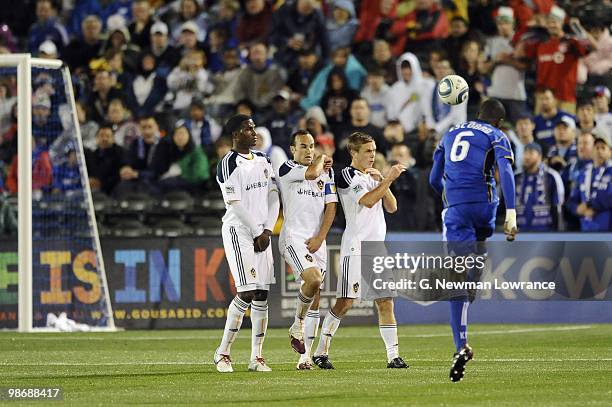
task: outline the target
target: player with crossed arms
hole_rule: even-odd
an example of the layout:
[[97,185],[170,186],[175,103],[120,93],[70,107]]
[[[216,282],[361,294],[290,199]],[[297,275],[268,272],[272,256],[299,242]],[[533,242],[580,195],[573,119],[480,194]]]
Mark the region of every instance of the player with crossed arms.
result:
[[[391,185],[407,168],[400,164],[392,166],[385,179],[373,166],[376,150],[376,146],[372,136],[357,131],[348,138],[348,148],[352,159],[351,166],[344,168],[336,177],[336,184],[346,219],[346,228],[342,236],[340,256],[340,264],[341,268],[338,280],[336,303],[326,316],[322,325],[319,344],[313,356],[313,362],[322,369],[333,369],[333,365],[328,357],[331,341],[343,317],[352,306],[354,299],[361,298],[362,284],[361,271],[361,241],[385,241],[386,227],[383,209],[390,213],[397,212],[397,202],[390,189]],[[379,329],[387,351],[388,368],[404,368],[408,367],[399,355],[397,328],[393,307],[393,298],[386,297],[375,300],[379,318]]]
[[326,236],[334,220],[338,198],[335,189],[331,158],[324,155],[315,156],[313,136],[307,130],[299,130],[291,136],[290,145],[294,160],[288,160],[280,166],[278,177],[283,206],[284,220],[283,226],[279,239],[279,249],[285,260],[291,267],[297,278],[303,281],[298,295],[295,320],[289,331],[291,344],[294,350],[301,354],[297,366],[298,371],[311,369],[310,356],[311,345],[316,336],[319,323],[319,314],[318,305],[320,288],[325,275],[327,260]]
[[[504,230],[507,240],[513,241],[517,233],[515,202],[515,187],[512,166],[514,159],[510,144],[506,136],[499,128],[505,117],[505,110],[503,105],[495,99],[489,99],[482,104],[476,121],[470,121],[454,126],[442,137],[434,154],[434,161],[430,176],[430,183],[434,190],[442,196],[445,208],[442,213],[443,231],[443,240],[448,242],[449,250],[456,255],[480,254],[486,256],[485,240],[494,233],[497,208],[499,203],[494,176],[495,166],[499,171],[502,191],[506,208]],[[454,382],[460,381],[464,376],[465,366],[473,357],[473,352],[467,341],[467,316],[470,299],[467,293],[459,293],[450,300],[451,312],[450,322],[456,347],[449,378]]]
[[251,306],[252,338],[252,346],[250,362],[248,367],[250,371],[272,371],[263,358],[262,350],[268,323],[268,310],[267,299],[270,284],[275,283],[272,250],[270,244],[271,232],[279,214],[280,203],[272,166],[268,157],[264,153],[250,149],[256,144],[257,136],[253,120],[247,115],[235,115],[227,121],[226,130],[233,138],[233,148],[218,164],[217,177],[226,205],[226,212],[223,218],[222,235],[226,257],[236,286],[237,294],[228,307],[227,319],[221,343],[214,354],[214,362],[218,371],[223,373],[234,372],[230,355],[231,346],[238,334],[246,310]]

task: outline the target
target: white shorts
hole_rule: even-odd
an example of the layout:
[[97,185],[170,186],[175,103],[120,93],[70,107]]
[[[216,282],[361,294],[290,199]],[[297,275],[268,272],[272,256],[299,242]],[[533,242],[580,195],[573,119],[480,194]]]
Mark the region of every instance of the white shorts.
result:
[[250,232],[246,227],[240,226],[223,224],[222,229],[222,235],[225,253],[236,288],[237,292],[242,292],[256,290],[269,290],[269,285],[275,283],[272,249],[270,244],[266,251],[257,253],[254,250],[254,246],[253,239]]
[[362,282],[361,279],[361,256],[340,256],[340,263],[336,298],[351,298],[353,299],[361,297]]
[[324,277],[326,272],[327,254],[326,242],[324,241],[319,249],[314,253],[310,253],[307,248],[307,246],[303,241],[307,239],[292,238],[286,239],[281,235],[279,239],[279,250],[285,260],[291,268],[297,281],[301,281],[301,273],[308,268],[315,268],[320,270]]

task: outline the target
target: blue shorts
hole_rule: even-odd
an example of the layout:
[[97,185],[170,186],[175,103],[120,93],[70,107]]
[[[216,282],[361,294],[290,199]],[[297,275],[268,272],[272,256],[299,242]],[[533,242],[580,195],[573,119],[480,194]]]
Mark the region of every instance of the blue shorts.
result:
[[444,240],[450,242],[457,242],[472,243],[484,241],[493,234],[495,228],[495,224],[498,202],[483,202],[481,203],[468,203],[455,205],[443,210],[442,214],[443,232]]

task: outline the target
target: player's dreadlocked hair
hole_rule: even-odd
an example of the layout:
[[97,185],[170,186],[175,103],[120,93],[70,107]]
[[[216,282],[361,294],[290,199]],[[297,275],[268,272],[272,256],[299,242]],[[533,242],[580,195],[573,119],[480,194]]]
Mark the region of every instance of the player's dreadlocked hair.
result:
[[365,133],[361,132],[354,132],[349,136],[348,141],[348,148],[349,152],[351,151],[358,152],[361,146],[362,145],[374,141],[374,139],[369,135]]

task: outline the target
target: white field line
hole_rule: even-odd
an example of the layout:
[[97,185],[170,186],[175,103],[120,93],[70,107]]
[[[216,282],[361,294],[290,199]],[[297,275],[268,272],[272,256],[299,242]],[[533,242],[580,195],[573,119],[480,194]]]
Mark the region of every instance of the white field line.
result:
[[[175,365],[188,366],[215,365],[211,362],[163,361],[146,361],[120,362],[55,362],[27,363],[20,363],[0,362],[0,366],[31,366],[35,367],[46,366],[65,366],[69,367],[94,366],[139,366],[143,365],[152,366],[171,366]],[[562,362],[612,362],[612,358],[479,358],[474,361],[481,362],[505,363],[509,362],[526,363],[538,363],[547,362],[551,363]],[[446,360],[438,359],[428,359],[418,358],[416,362],[446,362]],[[351,362],[366,363],[373,363],[380,362],[380,359],[369,359],[367,360],[351,360]],[[284,361],[282,362],[272,362],[271,365],[295,365],[297,361]],[[234,364],[242,364],[239,361]]]
[[[42,336],[34,335],[21,337],[20,334],[16,336],[8,338],[4,338],[0,335],[0,341],[44,341],[48,340],[69,341],[156,341],[179,340],[195,340],[220,339],[221,334],[206,334],[204,330],[202,335],[179,336],[168,335],[160,336],[115,336],[107,335],[94,337],[84,336],[72,336],[67,333],[62,335],[46,336]],[[538,332],[560,332],[567,331],[582,330],[594,328],[592,325],[568,325],[568,326],[533,328],[525,328],[502,330],[467,331],[470,336],[507,334],[531,333]],[[448,337],[451,333],[433,333],[431,334],[417,334],[399,335],[400,338],[419,338]],[[276,333],[269,333],[265,337],[277,339],[280,338],[285,338],[286,334]],[[360,338],[379,338],[379,335],[359,335]],[[338,331],[342,334],[342,328]],[[405,327],[410,325],[400,325]],[[240,336],[237,340],[241,340]],[[246,328],[247,331],[251,330]]]

